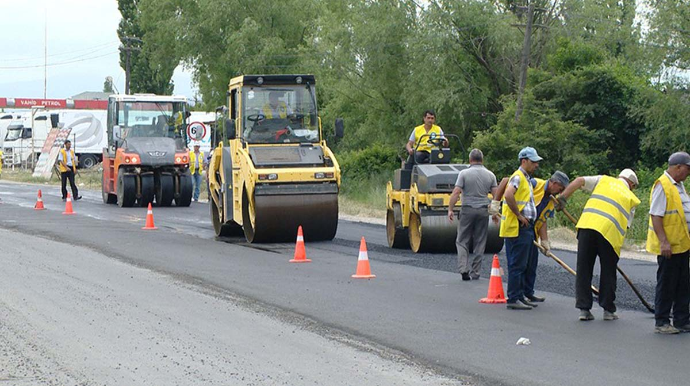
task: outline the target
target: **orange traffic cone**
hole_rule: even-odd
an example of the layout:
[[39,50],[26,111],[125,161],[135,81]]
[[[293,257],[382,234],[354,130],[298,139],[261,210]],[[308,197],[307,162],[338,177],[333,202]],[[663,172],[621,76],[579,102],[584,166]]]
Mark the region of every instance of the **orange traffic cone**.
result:
[[488,303],[493,304],[502,303],[506,303],[506,298],[505,298],[500,270],[500,266],[498,257],[495,253],[493,260],[490,279],[487,297],[478,301],[481,303]]
[[36,210],[45,210],[45,209],[42,198],[42,193],[40,189],[38,190],[37,201],[34,208]]
[[289,262],[294,263],[302,263],[311,262],[312,260],[306,258],[306,253],[305,249],[303,233],[301,225],[298,228],[296,243],[294,257],[293,259],[289,260]]
[[61,214],[66,215],[72,215],[76,213],[73,210],[72,204],[72,200],[70,194],[71,193],[67,193],[65,209],[65,211]]
[[142,227],[143,230],[155,230],[159,228],[155,227],[154,222],[152,208],[152,206],[150,202],[148,205],[145,227]]
[[371,274],[370,263],[369,265],[368,254],[364,237],[363,236],[360,243],[360,247],[358,261],[356,272],[351,278],[375,278],[376,275]]

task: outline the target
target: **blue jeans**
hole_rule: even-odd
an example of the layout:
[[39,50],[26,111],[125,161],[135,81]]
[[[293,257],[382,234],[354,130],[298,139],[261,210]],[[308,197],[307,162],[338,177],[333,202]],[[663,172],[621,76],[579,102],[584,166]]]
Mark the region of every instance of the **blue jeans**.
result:
[[534,229],[532,225],[525,227],[521,226],[517,237],[509,238],[505,238],[505,242],[508,265],[508,302],[513,303],[524,298],[524,287],[525,277],[531,250],[535,236]]
[[200,188],[202,181],[202,175],[199,173],[194,173],[193,175],[192,173],[193,189],[193,200],[196,201],[198,200],[200,192]]
[[523,294],[526,296],[534,296],[534,288],[536,280],[537,272],[538,261],[539,255],[537,247],[531,242],[528,256],[528,260],[525,272],[523,284]]

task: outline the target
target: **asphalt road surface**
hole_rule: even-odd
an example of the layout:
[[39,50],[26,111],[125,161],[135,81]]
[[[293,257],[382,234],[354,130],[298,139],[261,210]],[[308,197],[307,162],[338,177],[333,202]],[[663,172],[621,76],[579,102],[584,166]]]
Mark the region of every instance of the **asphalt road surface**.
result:
[[[384,226],[341,220],[335,241],[306,244],[311,264],[289,264],[295,243],[251,245],[240,239],[215,239],[206,204],[194,204],[189,208],[153,208],[158,231],[143,231],[146,208],[120,208],[102,203],[100,192],[84,191],[84,199],[73,204],[77,215],[65,217],[58,187],[42,186],[47,211],[33,211],[38,186],[0,182],[0,347],[0,383],[5,384],[289,384],[349,384],[394,385],[402,384],[559,385],[603,384],[618,385],[687,384],[688,346],[690,335],[664,336],[653,334],[654,320],[620,278],[617,303],[621,320],[602,322],[600,308],[593,309],[597,320],[588,323],[578,322],[574,301],[574,279],[548,258],[541,256],[536,289],[548,299],[535,310],[525,312],[505,310],[505,306],[480,304],[476,301],[486,295],[491,256],[485,256],[484,279],[463,283],[455,272],[454,254],[419,254],[387,248]],[[653,296],[656,265],[645,261],[621,259],[621,266],[651,303]],[[351,280],[355,269],[360,237],[365,236],[376,280]],[[554,251],[574,268],[573,253]],[[528,346],[514,344],[522,336],[531,340]]]

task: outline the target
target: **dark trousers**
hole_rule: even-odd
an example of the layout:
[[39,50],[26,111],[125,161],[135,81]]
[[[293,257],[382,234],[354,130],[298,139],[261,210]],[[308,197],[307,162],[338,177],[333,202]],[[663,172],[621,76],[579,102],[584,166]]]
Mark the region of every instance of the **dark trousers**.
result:
[[591,309],[593,302],[593,296],[591,290],[591,285],[595,261],[598,255],[600,264],[599,305],[605,310],[611,312],[616,312],[616,307],[614,303],[616,297],[617,277],[616,269],[619,257],[609,242],[597,231],[589,229],[579,229],[578,234],[577,268],[576,285],[576,307],[582,310],[587,310]]
[[513,303],[524,298],[524,284],[525,276],[530,254],[530,250],[534,247],[533,242],[535,236],[533,224],[526,227],[521,226],[517,237],[509,238],[505,238],[505,242],[508,265],[508,302]]
[[688,325],[690,315],[689,311],[690,297],[690,275],[689,260],[690,252],[687,251],[679,254],[673,254],[669,259],[662,256],[657,256],[658,263],[656,293],[655,296],[655,320],[656,326],[661,326],[670,323],[671,310],[673,313],[673,324],[677,327]]
[[417,151],[416,153],[415,151],[414,163],[412,155],[409,155],[406,161],[405,165],[405,169],[410,170],[412,169],[414,164],[424,164],[429,163],[430,159],[430,153],[425,151]]
[[525,271],[523,285],[523,291],[525,296],[533,296],[537,273],[538,259],[539,255],[537,247],[533,244],[530,245],[531,248],[529,253],[527,265]]
[[62,199],[66,199],[67,195],[67,191],[66,186],[67,180],[69,180],[72,192],[72,198],[78,197],[78,191],[77,187],[75,183],[75,176],[73,170],[70,169],[61,173]]

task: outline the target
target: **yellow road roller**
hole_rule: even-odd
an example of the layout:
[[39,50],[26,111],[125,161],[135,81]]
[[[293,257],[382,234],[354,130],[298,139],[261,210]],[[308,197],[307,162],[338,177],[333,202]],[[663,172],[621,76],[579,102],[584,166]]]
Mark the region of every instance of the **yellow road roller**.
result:
[[[295,241],[298,227],[302,226],[305,240],[330,240],[335,237],[338,221],[338,195],[341,175],[337,160],[324,139],[316,102],[315,79],[313,75],[246,75],[232,78],[229,83],[227,106],[218,107],[219,141],[213,152],[208,171],[211,217],[216,236],[244,236],[250,243]],[[335,123],[335,137],[340,138],[343,134],[343,120],[337,119]]]
[[[429,158],[429,163],[412,165],[412,169],[401,168],[395,171],[393,180],[387,183],[387,201],[386,228],[388,245],[392,248],[411,249],[416,253],[427,252],[452,252],[456,250],[455,241],[457,233],[457,222],[450,223],[447,216],[449,200],[459,172],[470,165],[450,163],[451,155],[450,148],[443,146],[444,142],[443,138],[436,138],[432,135],[423,135],[419,142],[426,141],[432,146]],[[503,248],[503,239],[499,237],[499,227],[491,219],[487,211],[487,219],[489,225],[485,252],[490,253],[497,253]],[[459,138],[452,134],[445,134],[445,137],[456,139],[459,144]],[[460,207],[460,200],[455,207]]]

